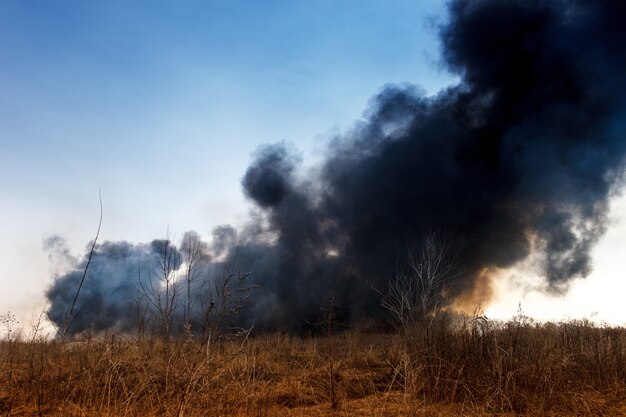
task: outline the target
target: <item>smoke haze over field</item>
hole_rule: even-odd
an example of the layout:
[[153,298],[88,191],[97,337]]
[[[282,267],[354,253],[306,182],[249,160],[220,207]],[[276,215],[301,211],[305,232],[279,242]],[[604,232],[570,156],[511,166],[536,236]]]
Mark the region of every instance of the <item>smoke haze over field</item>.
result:
[[[312,172],[303,172],[297,151],[283,143],[261,147],[242,179],[244,193],[257,207],[247,226],[237,230],[226,226],[216,229],[212,240],[202,248],[211,269],[236,264],[238,271],[251,273],[250,281],[261,286],[241,314],[240,321],[265,329],[295,329],[317,321],[332,292],[336,296],[342,320],[351,321],[381,317],[380,298],[367,284],[383,287],[410,249],[419,248],[425,231],[441,228],[451,232],[465,272],[450,284],[451,299],[473,290],[486,268],[509,268],[533,255],[551,291],[564,291],[572,278],[585,277],[591,270],[590,250],[605,231],[609,197],[621,180],[625,153],[626,95],[626,5],[620,1],[585,1],[459,0],[449,3],[449,21],[439,29],[445,68],[461,77],[459,84],[428,97],[413,85],[387,85],[373,98],[362,122],[330,144],[324,162]],[[80,300],[80,316],[71,331],[132,327],[129,304],[137,297],[137,259],[154,259],[156,241],[145,245],[110,241],[99,245]],[[50,317],[60,326],[73,298],[84,262],[75,262],[73,270],[57,279],[46,295],[51,300]]]

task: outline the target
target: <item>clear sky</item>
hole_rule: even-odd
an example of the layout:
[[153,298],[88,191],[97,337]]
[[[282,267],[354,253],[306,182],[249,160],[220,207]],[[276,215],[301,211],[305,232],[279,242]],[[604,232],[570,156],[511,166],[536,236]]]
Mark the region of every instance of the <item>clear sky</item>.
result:
[[[437,35],[432,19],[445,19],[444,2],[436,0],[352,1],[159,1],[7,0],[0,2],[0,249],[3,259],[0,269],[0,312],[17,311],[23,321],[44,303],[43,293],[56,272],[43,249],[43,239],[56,234],[63,235],[77,255],[95,233],[99,213],[98,188],[102,191],[104,210],[102,240],[144,241],[164,236],[168,229],[179,235],[191,228],[207,236],[214,225],[240,222],[248,211],[239,183],[256,146],[285,139],[295,144],[309,161],[314,160],[329,137],[350,127],[361,115],[370,97],[388,83],[417,83],[431,95],[456,80],[440,68]],[[626,229],[618,220],[596,251],[596,273],[558,301],[503,280],[501,297],[489,311],[500,317],[513,314],[520,299],[529,314],[546,317],[584,316],[598,310],[598,316],[619,323],[626,322],[626,313],[618,299],[601,299],[593,294],[622,287],[616,262],[620,253],[613,248],[626,246],[618,231]]]

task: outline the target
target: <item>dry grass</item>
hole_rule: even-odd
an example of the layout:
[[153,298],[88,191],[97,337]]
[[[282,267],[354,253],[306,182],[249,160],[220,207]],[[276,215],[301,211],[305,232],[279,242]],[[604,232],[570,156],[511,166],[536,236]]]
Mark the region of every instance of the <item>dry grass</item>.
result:
[[446,318],[434,322],[426,337],[424,329],[403,335],[347,332],[330,337],[301,338],[281,335],[262,335],[242,340],[222,340],[207,347],[192,341],[171,343],[103,338],[78,343],[8,341],[0,343],[0,415],[119,416],[357,416],[429,416],[534,415],[538,416],[605,415],[609,416],[626,415],[626,329],[598,327],[585,322],[537,325],[518,321],[498,325],[478,319],[455,327]]

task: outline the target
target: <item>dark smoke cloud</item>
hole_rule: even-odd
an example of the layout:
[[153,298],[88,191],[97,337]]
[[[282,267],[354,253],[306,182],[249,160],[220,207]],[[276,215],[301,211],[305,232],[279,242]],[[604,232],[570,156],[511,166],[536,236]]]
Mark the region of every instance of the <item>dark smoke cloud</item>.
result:
[[249,168],[242,181],[247,196],[255,201],[260,207],[264,208],[274,206],[282,201],[284,197],[290,193],[293,181],[292,175],[297,161],[293,156],[288,153],[284,145],[272,145],[261,148],[257,153],[257,158]]
[[[213,259],[213,247],[221,248],[232,243],[228,227],[218,227],[212,245],[202,240],[196,232],[185,233],[178,246],[167,239],[157,239],[147,244],[135,244],[127,242],[106,242],[97,245],[83,285],[80,290],[72,313],[72,307],[87,264],[87,257],[74,263],[71,269],[56,279],[46,295],[50,301],[48,316],[59,328],[61,334],[67,327],[71,333],[112,329],[123,331],[135,331],[140,324],[150,331],[161,331],[162,314],[170,314],[172,318],[172,333],[182,333],[186,313],[190,315],[190,323],[197,334],[202,330],[202,314],[208,303],[215,302],[214,286],[224,275],[225,263]],[[50,251],[65,250],[63,239],[55,238],[46,240]],[[166,288],[166,279],[172,280],[170,288]]]
[[135,324],[134,304],[138,298],[138,280],[142,271],[146,275],[156,267],[156,256],[160,241],[154,241],[153,243],[136,245],[126,242],[106,242],[98,246],[88,271],[89,273],[76,304],[76,311],[70,319],[68,316],[84,271],[86,260],[78,261],[72,270],[58,278],[46,294],[51,303],[48,312],[49,318],[62,329],[71,322],[71,332],[79,332],[91,329],[101,330],[106,329],[130,330]]
[[[534,254],[540,259],[538,266],[553,291],[564,290],[571,278],[587,276],[591,269],[590,251],[605,230],[609,198],[621,182],[626,144],[624,139],[626,119],[626,3],[619,1],[457,0],[449,3],[449,22],[440,28],[443,61],[448,70],[460,76],[459,84],[429,97],[412,85],[388,85],[373,99],[362,123],[330,145],[328,157],[315,174],[301,175],[297,155],[284,144],[262,147],[242,179],[245,195],[259,207],[253,225],[238,232],[231,228],[216,230],[213,251],[252,275],[252,279],[263,287],[241,315],[242,322],[265,328],[297,328],[317,321],[333,293],[343,320],[350,321],[381,317],[380,299],[365,283],[382,287],[410,248],[419,248],[425,232],[439,227],[451,231],[465,270],[449,287],[452,297],[472,290],[483,268],[508,268]],[[99,320],[116,305],[108,298],[121,278],[115,277],[94,295],[93,310],[84,320]],[[63,306],[56,301],[76,284],[71,274],[61,278],[50,291],[53,310]],[[114,256],[112,269],[129,272]]]

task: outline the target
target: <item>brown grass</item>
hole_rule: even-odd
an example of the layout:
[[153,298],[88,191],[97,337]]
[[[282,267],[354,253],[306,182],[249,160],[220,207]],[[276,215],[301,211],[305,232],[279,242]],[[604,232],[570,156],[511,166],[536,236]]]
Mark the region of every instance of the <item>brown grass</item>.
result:
[[123,416],[436,416],[526,415],[547,416],[595,415],[626,416],[626,329],[601,327],[584,322],[539,325],[520,321],[497,324],[478,319],[453,326],[447,318],[434,321],[427,337],[423,329],[406,335],[347,332],[329,337],[302,338],[280,335],[262,335],[241,340],[221,340],[208,347],[193,341],[165,343],[157,340],[137,342],[129,339],[104,337],[77,343],[63,343],[56,341],[5,341],[0,344],[0,415]]

